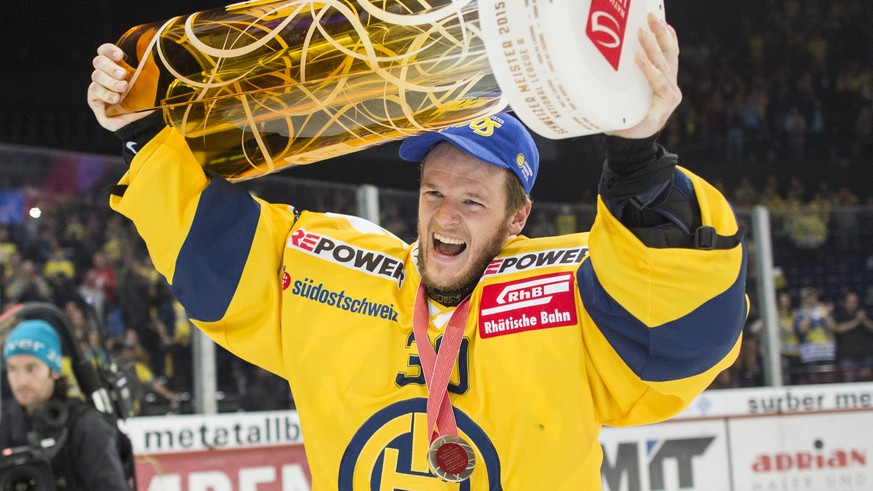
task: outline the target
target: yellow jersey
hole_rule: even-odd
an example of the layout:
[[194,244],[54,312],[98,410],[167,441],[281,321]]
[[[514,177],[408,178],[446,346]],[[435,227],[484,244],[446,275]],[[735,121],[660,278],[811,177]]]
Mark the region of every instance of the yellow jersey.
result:
[[[370,222],[346,215],[298,211],[291,206],[264,202],[216,177],[206,176],[177,131],[167,128],[141,149],[120,183],[125,193],[111,197],[111,207],[133,220],[160,272],[166,277],[196,326],[229,351],[288,380],[299,412],[314,489],[369,490],[599,490],[602,453],[598,438],[601,425],[630,425],[658,422],[678,413],[735,359],[746,313],[744,245],[722,250],[647,248],[600,203],[592,232],[542,238],[513,237],[490,263],[471,296],[470,313],[448,390],[460,433],[473,447],[477,465],[471,477],[462,483],[445,483],[428,472],[427,391],[412,330],[413,303],[419,283],[416,243],[409,244]],[[725,236],[738,232],[734,215],[724,198],[710,185],[682,168],[694,186],[703,222]],[[446,318],[454,309],[431,303],[430,341],[438,346]]]

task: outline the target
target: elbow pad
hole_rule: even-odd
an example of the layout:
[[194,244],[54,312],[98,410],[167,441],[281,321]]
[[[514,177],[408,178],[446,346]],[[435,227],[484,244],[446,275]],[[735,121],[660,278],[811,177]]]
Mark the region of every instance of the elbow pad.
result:
[[[643,141],[635,148],[633,165],[627,165],[628,161],[622,158],[630,154],[622,151],[630,146],[616,150],[612,142],[612,153],[618,161],[606,161],[599,187],[600,194],[609,211],[648,247],[661,248],[730,249],[740,243],[743,230],[732,236],[719,236],[713,227],[703,225],[693,185],[688,177],[676,169],[677,158],[675,154],[668,153],[652,139]],[[610,141],[607,145],[607,155],[610,155]],[[644,153],[648,153],[648,158],[642,158]]]

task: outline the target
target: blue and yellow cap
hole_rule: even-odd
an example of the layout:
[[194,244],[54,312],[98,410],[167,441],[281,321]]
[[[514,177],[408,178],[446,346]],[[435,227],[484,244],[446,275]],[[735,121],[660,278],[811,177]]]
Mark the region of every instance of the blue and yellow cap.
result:
[[400,145],[399,156],[406,161],[421,162],[432,147],[442,141],[448,141],[470,155],[488,163],[511,170],[520,181],[526,193],[530,194],[537,175],[539,163],[539,154],[532,136],[519,120],[507,113],[500,113],[489,117],[479,119],[468,123],[408,138]]

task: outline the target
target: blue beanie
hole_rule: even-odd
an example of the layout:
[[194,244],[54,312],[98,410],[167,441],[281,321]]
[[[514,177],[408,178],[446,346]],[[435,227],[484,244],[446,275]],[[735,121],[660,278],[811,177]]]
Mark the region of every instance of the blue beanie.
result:
[[45,321],[39,320],[25,320],[17,325],[8,336],[4,350],[4,358],[8,359],[13,356],[20,355],[31,355],[46,363],[53,372],[60,373],[61,369],[62,357],[59,336],[53,327]]

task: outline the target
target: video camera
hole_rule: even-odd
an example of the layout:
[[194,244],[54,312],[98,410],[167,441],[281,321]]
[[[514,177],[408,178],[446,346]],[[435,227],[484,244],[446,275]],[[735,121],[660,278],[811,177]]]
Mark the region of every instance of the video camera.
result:
[[37,449],[28,446],[22,446],[13,448],[4,449],[0,455],[0,490],[14,490],[55,491],[54,479],[45,477],[53,475],[49,462]]
[[[15,323],[28,319],[41,319],[52,325],[58,333],[63,345],[63,352],[71,357],[73,375],[87,402],[107,418],[113,426],[130,415],[133,405],[126,375],[113,363],[96,366],[82,353],[63,312],[51,303],[26,303],[14,307],[0,317],[0,326],[13,318]],[[34,413],[33,429],[28,435],[28,445],[0,450],[0,491],[52,491],[56,489],[54,476],[50,462],[66,444],[69,413],[68,407],[60,401],[51,400]],[[132,489],[136,490],[135,467],[132,446],[127,436],[119,428],[117,444],[124,468]]]
[[66,424],[69,416],[67,407],[58,401],[50,401],[34,413],[34,430],[28,435],[29,445],[5,449],[0,454],[0,490],[9,491],[37,490],[42,491],[55,491],[53,472],[49,463],[66,442],[67,434]]

